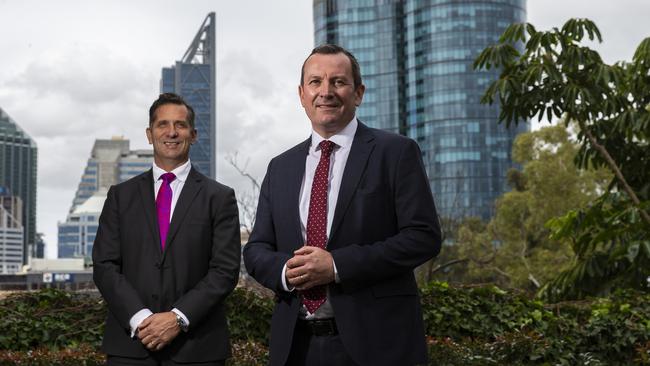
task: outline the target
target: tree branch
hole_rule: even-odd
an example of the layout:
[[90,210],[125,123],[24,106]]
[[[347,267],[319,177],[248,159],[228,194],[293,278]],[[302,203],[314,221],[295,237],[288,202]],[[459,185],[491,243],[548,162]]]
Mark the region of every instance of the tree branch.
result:
[[599,144],[596,138],[586,126],[584,121],[578,121],[581,129],[585,134],[595,149],[599,152],[615,175],[617,179],[621,184],[624,190],[639,209],[641,215],[648,225],[650,225],[650,215],[646,211],[639,207],[640,203],[641,203],[639,199],[632,188],[630,187],[622,173],[614,160],[603,145]]
[[470,260],[468,259],[470,258],[463,258],[461,259],[457,259],[449,261],[443,264],[437,266],[430,271],[430,274],[433,274],[446,268],[453,265],[460,263],[464,263]]

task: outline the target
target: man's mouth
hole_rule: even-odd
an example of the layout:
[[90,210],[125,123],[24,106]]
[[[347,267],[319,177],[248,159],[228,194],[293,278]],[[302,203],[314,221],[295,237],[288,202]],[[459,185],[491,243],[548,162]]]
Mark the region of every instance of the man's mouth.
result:
[[167,147],[175,148],[176,147],[181,143],[179,142],[164,142],[164,145]]

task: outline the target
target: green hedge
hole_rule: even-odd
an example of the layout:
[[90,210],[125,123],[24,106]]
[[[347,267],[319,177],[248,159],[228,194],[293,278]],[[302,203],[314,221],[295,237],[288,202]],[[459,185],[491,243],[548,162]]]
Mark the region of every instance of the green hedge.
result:
[[443,283],[432,283],[421,290],[426,328],[429,340],[432,364],[443,365],[650,365],[650,294],[628,291],[615,293],[611,297],[587,301],[552,304],[544,304],[520,293],[504,291],[493,286],[456,288]]
[[[422,288],[423,311],[432,365],[650,365],[650,295],[636,292],[619,292],[607,298],[572,303],[544,304],[521,293],[504,291],[493,286],[453,287],[443,283],[432,283]],[[103,301],[96,296],[52,290],[18,293],[0,301],[0,365],[98,365],[103,363],[105,357],[98,351],[106,309]],[[233,341],[233,357],[228,363],[232,366],[265,364],[268,352],[267,339],[273,301],[238,287],[228,301],[228,318]]]

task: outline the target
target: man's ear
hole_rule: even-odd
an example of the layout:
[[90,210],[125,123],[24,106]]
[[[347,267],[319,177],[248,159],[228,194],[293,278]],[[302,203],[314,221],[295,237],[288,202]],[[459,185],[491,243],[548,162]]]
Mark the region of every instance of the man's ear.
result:
[[305,104],[303,100],[303,95],[304,93],[303,86],[301,85],[298,86],[298,91],[300,102],[304,109],[305,105]]
[[151,129],[152,128],[148,127],[146,129],[146,134],[149,144],[153,144],[153,141]]

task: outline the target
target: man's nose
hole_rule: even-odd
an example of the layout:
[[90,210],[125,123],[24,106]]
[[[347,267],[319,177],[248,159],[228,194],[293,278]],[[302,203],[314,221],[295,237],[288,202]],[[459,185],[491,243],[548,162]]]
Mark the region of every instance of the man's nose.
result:
[[333,86],[330,82],[326,81],[325,81],[321,83],[320,90],[320,95],[323,97],[331,97],[333,94]]
[[176,137],[178,135],[178,131],[175,125],[171,124],[169,128],[168,127],[167,134],[171,137]]

